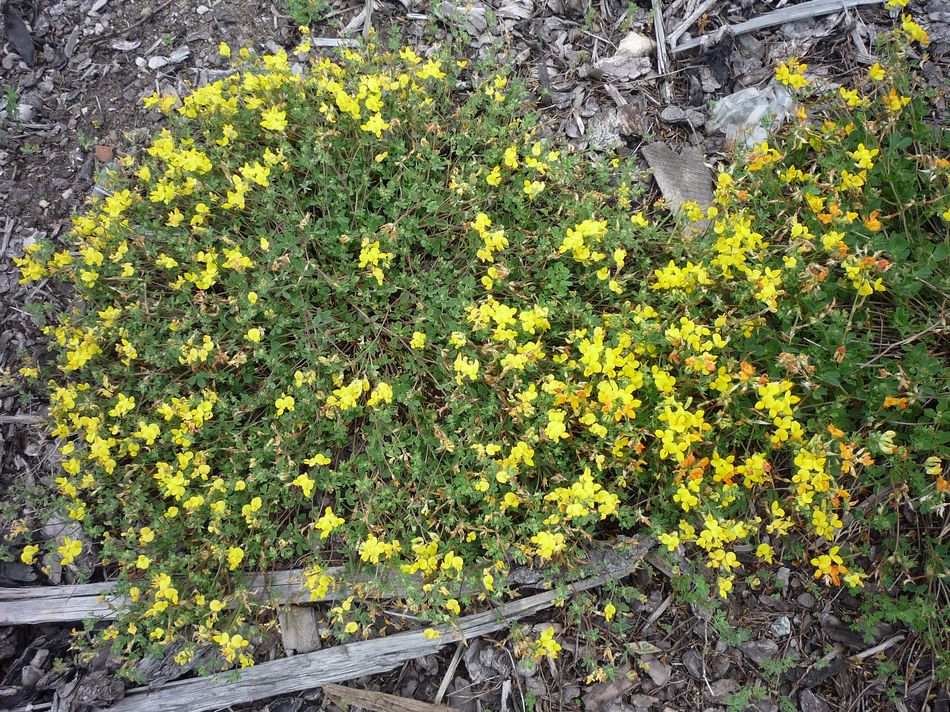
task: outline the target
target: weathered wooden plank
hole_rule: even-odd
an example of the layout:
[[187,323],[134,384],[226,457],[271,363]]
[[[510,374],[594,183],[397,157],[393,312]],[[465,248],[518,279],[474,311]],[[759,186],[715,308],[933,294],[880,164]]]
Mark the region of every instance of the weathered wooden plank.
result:
[[91,596],[97,596],[112,590],[114,584],[110,582],[101,583],[31,587],[9,588],[0,587],[0,601],[33,600],[45,598],[80,597]]
[[[796,5],[787,6],[731,26],[732,34],[739,35],[778,25],[834,13],[853,7],[882,4],[882,0],[810,0]],[[672,48],[672,53],[676,54],[699,47],[703,44],[704,39],[714,36],[728,26],[724,26],[712,34],[692,39]]]
[[374,691],[351,688],[332,683],[324,686],[324,691],[326,695],[338,704],[351,705],[373,712],[453,712],[454,708],[439,704],[430,703]]
[[91,618],[99,620],[113,620],[116,616],[116,609],[123,609],[128,602],[122,597],[109,597],[102,600],[96,596],[69,597],[58,599],[49,597],[32,600],[0,601],[0,625],[32,625],[44,623],[66,623],[84,620]]
[[[505,628],[512,622],[550,607],[563,594],[556,589],[507,603],[493,610],[460,618],[453,624],[434,626],[441,633],[438,639],[426,638],[423,630],[414,630],[382,638],[345,644],[307,654],[267,662],[245,669],[208,678],[201,678],[173,683],[156,689],[134,692],[107,709],[111,712],[174,712],[181,710],[204,712],[275,696],[292,693],[392,670],[408,660],[438,652],[444,646],[495,632]],[[608,565],[606,572],[562,587],[566,595],[590,589],[629,574],[652,546],[652,541],[634,542]]]
[[[61,623],[88,619],[113,620],[127,604],[127,599],[111,594],[116,584],[107,582],[81,585],[10,588],[0,588],[0,625],[29,625],[47,623]],[[380,584],[387,584],[392,596],[400,597],[405,587],[397,583],[398,574],[381,571],[370,573],[348,573],[341,567],[328,567],[326,573],[339,579],[345,578],[346,584],[328,592],[324,597],[314,600],[305,585],[305,570],[299,569],[252,575],[248,583],[252,596],[258,600],[276,603],[304,605],[316,602],[342,600],[359,590],[362,595],[372,596]]]
[[279,607],[277,615],[283,649],[287,655],[292,655],[312,652],[321,648],[321,630],[316,610],[310,607],[292,605]]

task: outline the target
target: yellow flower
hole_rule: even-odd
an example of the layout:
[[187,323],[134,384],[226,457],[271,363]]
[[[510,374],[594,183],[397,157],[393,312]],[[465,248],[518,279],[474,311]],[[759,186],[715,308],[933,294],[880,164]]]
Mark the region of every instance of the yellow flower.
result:
[[230,547],[227,551],[227,561],[229,570],[235,570],[240,565],[244,558],[244,551],[239,547]]
[[441,570],[445,571],[454,570],[460,574],[464,566],[464,561],[462,557],[454,553],[454,550],[448,552],[444,555],[442,563],[440,566]]
[[531,537],[529,540],[537,546],[536,553],[542,559],[551,559],[553,555],[563,550],[566,542],[563,534],[558,532],[553,534],[548,531],[541,531],[536,535]]
[[231,58],[231,50],[228,44],[222,41],[220,42],[218,50],[220,55],[227,58]]
[[868,75],[871,80],[876,81],[882,81],[885,77],[885,70],[879,63],[875,63],[868,71]]
[[443,605],[448,611],[457,616],[459,615],[461,611],[459,602],[455,599],[450,599]]
[[410,347],[415,350],[420,350],[424,348],[426,341],[426,334],[418,331],[414,331],[411,338],[410,343]]
[[543,191],[546,185],[544,181],[532,181],[525,178],[524,183],[523,192],[527,195],[529,199],[533,199]]
[[262,333],[261,329],[255,327],[248,330],[245,335],[245,339],[254,343],[260,343]]
[[775,72],[776,80],[782,84],[797,89],[801,89],[808,86],[810,83],[804,75],[807,65],[798,62],[797,59],[789,59],[788,61],[781,64],[777,68]]
[[428,628],[423,631],[423,635],[425,639],[430,640],[437,640],[442,636],[436,629],[432,628]]
[[540,638],[534,643],[534,657],[538,659],[545,657],[556,658],[562,647],[554,638],[554,628],[552,626],[541,632]]
[[359,625],[353,621],[349,621],[346,625],[344,629],[347,634],[353,634],[359,629]]
[[20,558],[23,563],[27,565],[32,565],[35,561],[35,557],[40,548],[38,545],[29,544],[31,545],[26,545],[21,553]]
[[917,42],[924,47],[930,45],[930,40],[926,31],[908,15],[901,15],[902,28],[907,37],[909,42]]
[[149,568],[151,561],[147,556],[140,554],[137,558],[135,564],[138,569],[144,570]]
[[372,133],[378,138],[381,138],[381,132],[390,128],[390,124],[388,122],[384,121],[380,113],[376,113],[366,121],[360,128],[364,131]]
[[185,217],[183,213],[176,207],[175,209],[168,213],[167,219],[165,225],[172,227],[177,227],[181,224]]
[[617,610],[613,603],[608,603],[604,608],[603,615],[606,621],[610,622],[615,615]]
[[507,492],[504,497],[502,501],[501,508],[503,511],[508,509],[515,508],[519,506],[520,502],[519,498],[512,492]]
[[866,148],[863,143],[860,143],[855,151],[849,153],[850,157],[854,159],[855,163],[858,168],[868,170],[872,169],[874,165],[873,160],[880,152],[878,148],[870,149]]
[[276,399],[275,404],[278,418],[287,411],[292,412],[295,410],[295,399],[291,395],[286,395]]
[[673,552],[681,543],[679,535],[675,532],[670,533],[662,533],[658,536],[658,540],[667,547],[670,552]]
[[682,509],[687,512],[698,504],[699,500],[689,489],[681,485],[673,497],[673,501],[681,504]]
[[64,537],[63,542],[57,549],[61,556],[61,565],[65,566],[73,563],[76,558],[82,553],[82,542],[79,540],[75,540],[68,537]]
[[852,572],[844,575],[843,580],[849,587],[853,588],[864,587],[863,579],[867,577],[865,574],[858,572]]
[[287,124],[286,112],[278,109],[275,106],[262,112],[262,119],[259,124],[267,130],[278,131],[282,131],[286,128]]
[[846,102],[849,107],[858,107],[864,105],[864,100],[856,89],[847,89],[844,87],[839,87],[839,93]]
[[486,182],[488,185],[495,186],[499,185],[501,181],[501,167],[496,164],[486,177]]
[[474,381],[477,377],[479,366],[479,362],[474,359],[470,359],[459,353],[454,362],[453,367],[456,373],[456,383],[461,386],[465,378]]
[[315,481],[306,474],[305,473],[297,476],[291,483],[292,486],[297,486],[301,488],[305,497],[309,498],[311,495],[315,486]]
[[904,106],[910,102],[910,97],[905,97],[898,94],[893,86],[891,88],[888,95],[882,99],[885,106],[890,112],[895,113],[900,111]]
[[381,403],[392,403],[393,391],[391,386],[384,382],[380,382],[372,391],[368,400],[367,399],[367,404],[369,407],[373,407]]
[[333,512],[331,507],[326,507],[324,515],[318,519],[313,526],[321,532],[320,536],[321,540],[327,538],[333,530],[345,523],[345,520],[336,516]]

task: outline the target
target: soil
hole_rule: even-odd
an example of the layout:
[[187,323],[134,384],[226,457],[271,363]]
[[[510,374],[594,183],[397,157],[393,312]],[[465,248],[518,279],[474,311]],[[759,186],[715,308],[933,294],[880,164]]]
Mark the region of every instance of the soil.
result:
[[[66,236],[70,215],[79,209],[109,162],[140,145],[160,124],[160,116],[143,108],[141,99],[153,92],[186,94],[188,87],[211,81],[226,67],[217,44],[275,49],[292,45],[300,38],[283,0],[2,0],[6,42],[0,49],[0,259],[0,492],[0,529],[19,519],[40,526],[15,492],[44,485],[51,480],[55,449],[29,419],[43,413],[44,403],[1,378],[46,358],[42,310],[67,304],[71,296],[44,282],[22,286],[11,260],[33,241]],[[610,682],[587,681],[577,662],[586,654],[582,641],[567,642],[559,662],[531,673],[514,665],[510,641],[501,636],[472,642],[450,673],[451,653],[413,661],[392,674],[353,681],[356,686],[432,701],[449,673],[444,701],[457,709],[522,709],[567,710],[721,710],[725,709],[776,710],[947,710],[948,692],[933,680],[933,662],[917,636],[895,626],[855,634],[848,626],[858,602],[844,593],[820,601],[809,582],[785,570],[778,581],[731,598],[726,619],[715,619],[676,598],[663,561],[656,558],[623,584],[632,610],[627,646],[635,646],[640,666]],[[616,51],[630,31],[651,39],[650,1],[591,0],[476,0],[463,4],[401,0],[376,3],[370,21],[383,36],[398,33],[421,53],[458,36],[471,59],[501,59],[527,78],[553,131],[586,150],[634,153],[652,136],[676,145],[697,144],[711,157],[724,140],[705,128],[708,101],[768,80],[776,59],[797,55],[833,82],[873,62],[874,36],[891,23],[882,7],[864,8],[757,32],[708,50],[675,56],[669,76],[659,77],[655,49],[636,59]],[[0,627],[0,707],[33,704],[60,710],[83,709],[83,701],[105,703],[123,694],[102,658],[80,668],[68,661],[68,630],[62,626]],[[950,60],[950,9],[945,0],[911,3],[914,16],[927,26],[933,40],[923,74],[933,86],[946,85]],[[699,26],[710,29],[768,12],[775,3],[723,0],[698,17]],[[313,35],[335,37],[350,23],[355,37],[364,29],[363,2],[331,5]],[[0,587],[59,583],[20,563],[0,563]],[[252,706],[277,712],[325,709],[321,691],[315,691]],[[700,3],[696,0],[666,2],[665,25],[669,34]],[[879,675],[883,663],[894,666],[901,684]],[[946,106],[937,106],[937,120],[946,120]],[[679,41],[698,29],[693,23]],[[882,652],[861,656],[876,645]]]

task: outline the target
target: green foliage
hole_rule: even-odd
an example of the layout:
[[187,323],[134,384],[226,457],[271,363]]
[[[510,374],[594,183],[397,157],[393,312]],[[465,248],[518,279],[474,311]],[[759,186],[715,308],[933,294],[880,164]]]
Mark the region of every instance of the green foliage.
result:
[[287,9],[290,16],[293,21],[297,26],[310,27],[318,23],[323,20],[329,8],[329,3],[325,0],[286,0]]

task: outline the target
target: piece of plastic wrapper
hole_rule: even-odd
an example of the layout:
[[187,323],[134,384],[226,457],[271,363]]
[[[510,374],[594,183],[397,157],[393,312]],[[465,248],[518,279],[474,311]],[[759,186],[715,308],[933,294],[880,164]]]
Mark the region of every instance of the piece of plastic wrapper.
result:
[[715,103],[707,123],[707,128],[724,132],[730,145],[737,142],[742,145],[750,147],[765,140],[768,135],[767,126],[780,124],[795,111],[796,101],[782,85],[773,80],[766,88],[750,87],[724,97]]

